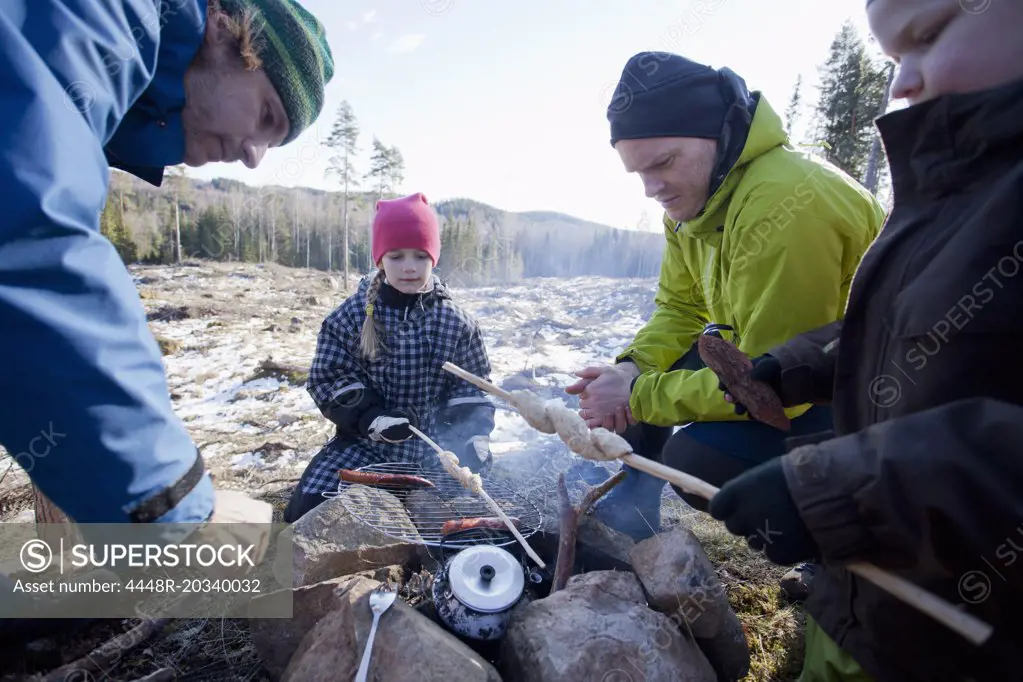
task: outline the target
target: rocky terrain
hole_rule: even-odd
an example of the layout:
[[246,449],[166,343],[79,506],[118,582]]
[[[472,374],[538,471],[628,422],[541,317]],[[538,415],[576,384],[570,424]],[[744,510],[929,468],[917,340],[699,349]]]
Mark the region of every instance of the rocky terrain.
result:
[[[242,490],[273,503],[280,511],[304,466],[330,436],[333,427],[319,413],[303,386],[321,321],[356,285],[354,277],[346,286],[337,273],[270,265],[194,262],[172,266],[133,266],[131,270],[154,332],[161,346],[173,404],[216,476],[218,486]],[[652,311],[656,281],[585,277],[570,279],[528,279],[514,285],[452,289],[459,301],[480,320],[492,365],[492,380],[507,389],[526,388],[574,403],[561,389],[575,380],[571,373],[591,363],[607,363],[623,347]],[[748,680],[788,680],[799,666],[799,609],[780,602],[776,580],[784,570],[769,564],[707,517],[685,506],[666,485],[664,495],[665,525],[683,524],[701,539],[746,633],[752,660]],[[198,681],[266,679],[243,621],[179,620],[147,648],[134,653],[111,680],[134,680],[160,667],[173,667],[185,678]],[[534,431],[515,413],[501,407],[491,442],[496,462],[525,476],[524,494],[548,496],[561,469],[550,464],[570,457],[558,438]],[[32,520],[27,478],[5,454],[0,460],[0,520]],[[63,661],[88,650],[88,643],[78,643],[79,653],[60,653]],[[111,623],[113,632],[131,626]]]

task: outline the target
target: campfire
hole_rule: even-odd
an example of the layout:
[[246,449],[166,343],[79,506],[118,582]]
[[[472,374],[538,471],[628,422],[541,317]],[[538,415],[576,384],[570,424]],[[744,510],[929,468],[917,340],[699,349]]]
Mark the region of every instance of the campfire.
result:
[[[622,480],[621,472],[571,498],[563,474],[555,481],[557,508],[536,508],[516,488],[488,475],[487,480],[458,465],[457,458],[417,432],[439,455],[432,469],[380,465],[342,473],[337,495],[295,523],[295,619],[281,626],[254,619],[253,640],[275,680],[352,679],[359,660],[369,665],[369,679],[546,680],[682,680],[695,682],[743,679],[749,670],[749,651],[744,632],[698,539],[682,525],[635,544],[585,514],[592,503]],[[546,402],[528,391],[507,392],[446,362],[443,368],[507,402],[538,432],[557,435],[570,451],[592,462],[621,461],[709,500],[718,490],[708,483],[633,453],[627,441],[604,428],[589,429],[578,414],[559,402]],[[709,365],[726,376],[741,398],[755,403],[757,393],[744,383],[749,367],[736,360],[737,350],[717,346],[705,336],[700,342]],[[866,563],[854,569],[946,623],[957,624],[949,605],[939,603]],[[379,643],[368,649],[370,621],[380,614],[380,590],[399,586],[412,573],[420,577],[417,598],[396,601],[380,619]],[[595,539],[585,562],[576,561],[587,528]]]
[[[252,619],[253,640],[273,680],[349,679],[357,679],[520,680],[680,680],[699,682],[742,679],[749,670],[749,651],[741,625],[730,606],[718,577],[693,533],[681,526],[638,543],[600,524],[587,513],[592,504],[622,480],[625,472],[609,473],[601,483],[570,493],[564,470],[551,485],[542,508],[525,496],[511,471],[500,472],[503,457],[482,477],[459,465],[457,457],[416,431],[438,454],[428,465],[385,463],[339,473],[338,492],[294,524],[294,619]],[[525,390],[508,393],[446,362],[445,369],[510,403],[538,432],[557,435],[570,451],[596,462],[626,461],[688,488],[704,483],[633,454],[626,440],[604,429],[589,430],[578,414],[558,402],[546,402]],[[398,599],[380,594],[383,590],[396,592]]]
[[682,527],[637,544],[599,523],[586,511],[625,476],[619,471],[595,486],[569,485],[562,471],[543,505],[523,493],[499,462],[477,482],[502,515],[445,468],[393,463],[373,465],[341,475],[336,494],[295,524],[296,564],[293,620],[252,620],[253,639],[273,680],[353,679],[366,647],[372,616],[369,599],[374,592],[392,589],[399,598],[381,617],[372,648],[368,679],[549,680],[560,679],[635,680],[674,679],[700,681],[739,680],[748,672],[749,654],[741,628],[714,570],[695,537]]
[[[486,481],[489,503],[467,490],[460,481],[446,472],[402,463],[388,463],[366,466],[340,484],[337,495],[348,512],[374,530],[395,540],[427,548],[436,559],[414,590],[405,591],[408,600],[426,598],[445,627],[462,637],[485,642],[502,637],[507,613],[522,600],[535,597],[549,579],[546,562],[541,559],[538,565],[529,555],[539,558],[525,540],[541,530],[542,516],[538,507],[498,482]],[[498,506],[505,519],[496,516],[492,504]],[[516,530],[514,535],[504,519]],[[534,589],[527,595],[526,585]]]

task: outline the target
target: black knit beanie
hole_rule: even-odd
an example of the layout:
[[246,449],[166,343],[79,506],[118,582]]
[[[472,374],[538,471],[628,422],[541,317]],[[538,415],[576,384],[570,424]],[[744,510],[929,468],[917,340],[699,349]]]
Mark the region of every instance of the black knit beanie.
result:
[[689,137],[719,139],[727,108],[718,70],[711,67],[697,63],[678,55],[664,52],[641,52],[628,59],[607,110],[607,117],[610,123],[612,147],[620,140],[659,137]]
[[607,117],[611,125],[611,146],[620,140],[660,137],[690,137],[717,140],[717,156],[711,176],[710,197],[714,194],[740,156],[747,139],[759,98],[758,94],[750,93],[744,80],[728,68],[717,70],[674,54],[663,52],[641,52],[628,60],[607,110]]

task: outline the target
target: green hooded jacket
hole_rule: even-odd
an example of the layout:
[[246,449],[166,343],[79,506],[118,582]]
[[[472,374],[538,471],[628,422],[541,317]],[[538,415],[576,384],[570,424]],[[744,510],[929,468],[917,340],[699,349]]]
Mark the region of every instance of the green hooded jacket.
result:
[[[690,350],[707,324],[728,325],[732,330],[721,333],[753,358],[797,335],[842,318],[852,278],[863,255],[879,232],[886,214],[871,193],[836,167],[792,148],[778,115],[758,92],[759,99],[745,146],[738,160],[697,218],[683,224],[664,216],[666,247],[663,257],[654,314],[616,360],[632,360],[643,372],[634,383],[629,403],[635,419],[660,427],[699,421],[747,420],[725,401],[716,376],[709,369],[669,371],[672,365]],[[787,409],[790,419],[809,409],[809,404]]]

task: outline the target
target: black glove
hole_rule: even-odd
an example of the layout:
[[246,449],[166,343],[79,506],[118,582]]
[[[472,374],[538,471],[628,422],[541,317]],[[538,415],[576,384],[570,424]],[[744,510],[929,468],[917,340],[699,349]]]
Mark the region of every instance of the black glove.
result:
[[708,511],[715,518],[724,522],[728,531],[735,535],[745,537],[749,546],[756,551],[763,550],[768,559],[777,564],[788,566],[796,563],[818,559],[819,549],[805,525],[791,497],[782,467],[781,457],[777,457],[742,474],[724,485],[709,502]]
[[338,427],[339,431],[346,436],[354,436],[360,434],[360,419],[369,412],[375,410],[377,414],[382,408],[382,402],[378,394],[370,389],[362,388],[348,391],[341,394],[320,408],[321,413]]
[[[752,379],[766,383],[782,400],[785,407],[789,407],[782,398],[781,375],[781,364],[775,357],[766,354],[750,359],[753,367],[750,373]],[[736,414],[745,414],[748,410],[742,403],[734,402]],[[724,392],[729,393],[728,389],[723,382],[719,380],[719,389]]]
[[414,435],[409,426],[414,426],[418,428],[418,422],[411,410],[399,409],[393,409],[387,410],[373,409],[366,412],[360,420],[359,427],[360,433],[365,437],[377,442],[399,443],[409,439]]

